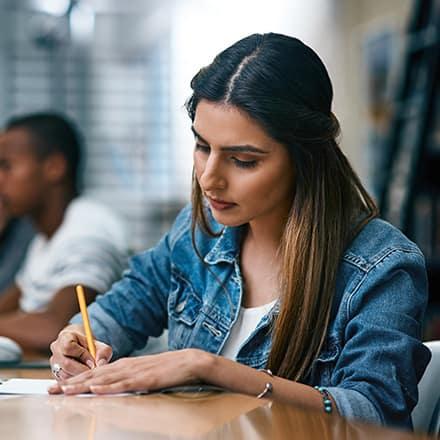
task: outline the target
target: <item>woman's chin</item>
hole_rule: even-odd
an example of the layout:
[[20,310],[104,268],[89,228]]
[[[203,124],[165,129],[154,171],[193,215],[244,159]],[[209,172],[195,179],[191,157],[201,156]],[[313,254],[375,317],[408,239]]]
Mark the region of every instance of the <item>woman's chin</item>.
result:
[[247,223],[247,221],[243,221],[243,219],[235,218],[233,216],[229,216],[221,213],[215,212],[215,210],[212,210],[212,215],[216,222],[224,226],[231,227],[236,227],[241,226]]

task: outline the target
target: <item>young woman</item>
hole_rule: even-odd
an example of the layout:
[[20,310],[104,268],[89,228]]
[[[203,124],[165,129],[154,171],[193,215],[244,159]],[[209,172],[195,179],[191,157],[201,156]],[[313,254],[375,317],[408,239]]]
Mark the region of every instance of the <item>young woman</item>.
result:
[[[313,51],[297,39],[277,34],[255,34],[241,40],[221,53],[192,79],[193,93],[187,104],[195,140],[192,202],[178,217],[172,229],[154,249],[132,258],[131,271],[88,308],[97,347],[96,369],[77,316],[52,345],[52,362],[59,381],[51,393],[109,393],[169,387],[202,382],[261,397],[279,399],[349,417],[410,427],[410,415],[417,399],[417,384],[430,357],[420,340],[421,323],[427,299],[427,283],[423,256],[417,247],[392,226],[376,218],[378,211],[335,141],[340,126],[331,111],[332,86],[323,63]],[[128,353],[143,346],[149,336],[159,336],[165,328],[169,329],[169,351],[163,354],[127,358]]]

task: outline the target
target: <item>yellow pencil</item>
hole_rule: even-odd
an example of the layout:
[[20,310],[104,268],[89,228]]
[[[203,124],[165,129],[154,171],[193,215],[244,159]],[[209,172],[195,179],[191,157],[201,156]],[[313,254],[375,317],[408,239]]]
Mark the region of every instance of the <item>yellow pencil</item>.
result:
[[91,330],[89,318],[87,310],[87,307],[85,299],[84,288],[80,285],[76,285],[76,291],[83,322],[85,332],[89,351],[95,361],[96,357],[96,351],[95,347],[94,338]]

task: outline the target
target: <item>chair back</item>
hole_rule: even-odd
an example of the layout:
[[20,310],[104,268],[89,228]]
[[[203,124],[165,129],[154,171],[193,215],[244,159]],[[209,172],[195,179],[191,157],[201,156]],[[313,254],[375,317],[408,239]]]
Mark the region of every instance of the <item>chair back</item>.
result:
[[415,431],[439,435],[440,431],[440,340],[425,342],[423,343],[431,350],[432,357],[418,385],[419,400],[412,413],[412,419]]

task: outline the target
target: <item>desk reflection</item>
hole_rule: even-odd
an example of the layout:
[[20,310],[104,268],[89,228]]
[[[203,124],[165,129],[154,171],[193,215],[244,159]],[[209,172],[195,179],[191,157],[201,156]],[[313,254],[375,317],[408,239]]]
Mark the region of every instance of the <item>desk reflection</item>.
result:
[[427,439],[427,437],[346,420],[342,418],[283,404],[232,393],[201,393],[197,394],[155,394],[143,396],[47,396],[15,397],[0,399],[0,438],[48,440],[75,440],[152,439],[253,439],[257,440],[275,439],[332,439],[343,440],[347,439],[364,440],[377,439],[396,440]]
[[148,433],[150,438],[190,438],[204,435],[216,427],[229,422],[239,414],[245,413],[268,403],[245,396],[228,393],[202,393],[200,394],[155,394],[147,396],[60,397],[56,396],[49,398],[47,402],[52,409],[53,431],[59,434],[56,438],[62,438],[67,426],[71,426],[81,420],[83,432],[90,430],[90,424],[95,425],[95,439],[105,435],[106,439],[120,438],[128,433],[132,436],[138,433],[143,436]]

